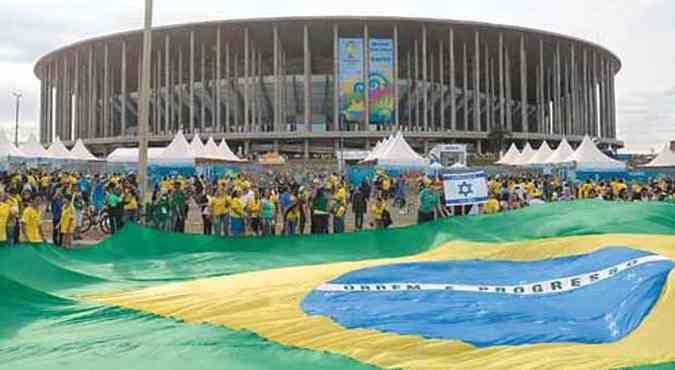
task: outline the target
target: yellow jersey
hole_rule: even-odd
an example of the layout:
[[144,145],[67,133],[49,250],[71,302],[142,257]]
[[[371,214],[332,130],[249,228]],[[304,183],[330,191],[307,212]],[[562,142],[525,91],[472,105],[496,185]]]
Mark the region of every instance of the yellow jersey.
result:
[[244,206],[241,200],[237,197],[233,197],[232,199],[231,197],[230,208],[230,213],[231,217],[236,218],[243,218],[245,214]]
[[34,243],[39,243],[43,242],[40,231],[41,217],[40,212],[31,206],[28,206],[24,211],[22,216],[21,221],[26,238],[25,242]]
[[64,206],[61,216],[60,225],[59,223],[60,232],[64,234],[70,234],[74,233],[75,229],[75,209],[72,204],[68,206]]
[[7,242],[7,225],[10,214],[11,206],[6,202],[2,202],[0,205],[0,242]]
[[217,196],[210,199],[209,205],[214,216],[218,216],[225,215],[228,210],[228,205],[229,201],[227,196]]

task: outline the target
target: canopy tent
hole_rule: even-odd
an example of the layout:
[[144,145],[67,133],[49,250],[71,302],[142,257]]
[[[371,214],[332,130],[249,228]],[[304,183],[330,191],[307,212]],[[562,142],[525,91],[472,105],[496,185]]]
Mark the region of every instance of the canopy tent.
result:
[[195,134],[190,145],[190,147],[195,156],[195,158],[208,158],[205,145],[204,144],[201,139],[200,140],[199,134]]
[[381,154],[384,150],[386,150],[389,145],[393,140],[394,136],[390,135],[389,137],[383,140],[377,142],[375,146],[371,152],[369,153],[368,157],[363,160],[362,162],[367,162],[375,160],[377,156]]
[[553,165],[565,163],[570,156],[574,153],[574,151],[566,139],[567,138],[563,138],[555,151],[545,160],[544,164],[553,164]]
[[70,152],[74,158],[78,160],[95,161],[99,161],[100,159],[96,157],[87,149],[82,140],[83,139],[78,139],[75,145]]
[[626,166],[623,162],[612,159],[599,150],[590,138],[589,136],[585,136],[581,144],[571,156],[567,158],[566,162],[573,162],[578,170],[625,170]]
[[387,141],[382,148],[372,155],[370,159],[366,162],[375,162],[380,165],[416,166],[428,166],[429,161],[414,151],[406,141],[401,132],[398,132],[395,136]]
[[209,137],[208,141],[204,147],[204,152],[207,158],[220,159],[224,159],[224,156],[223,156],[213,138],[214,137]]
[[641,167],[652,168],[658,168],[675,167],[675,153],[671,150],[669,145],[665,145],[662,151],[650,162]]
[[546,160],[553,154],[553,150],[549,146],[545,140],[539,148],[536,153],[528,162],[528,164],[533,165],[538,165],[545,164]]
[[[111,153],[107,156],[107,161],[113,163],[139,163],[139,148],[117,148]],[[156,160],[160,158],[165,149],[166,148],[160,147],[162,148],[148,148],[148,160],[151,161]]]
[[9,140],[5,134],[4,131],[0,131],[0,158],[15,157],[25,157],[24,153],[23,153],[12,143]]
[[233,152],[230,148],[225,139],[223,139],[221,143],[218,147],[219,155],[221,155],[224,159],[224,160],[236,162],[245,162],[236,155]]
[[54,158],[38,141],[35,135],[31,134],[26,142],[20,146],[20,150],[26,157],[33,158],[42,158],[49,159]]
[[72,160],[76,159],[72,154],[65,146],[58,136],[56,138],[49,148],[47,150],[49,154],[53,157],[57,159],[65,159]]
[[190,144],[189,144],[182,131],[179,131],[169,145],[161,154],[157,160],[162,161],[194,161],[196,158],[196,156]]
[[496,164],[503,165],[511,165],[521,154],[514,142],[512,144],[509,149],[506,153],[500,160],[496,162]]
[[528,141],[519,156],[511,162],[511,165],[516,166],[524,166],[528,164],[530,159],[536,154],[536,153],[531,146],[529,142]]

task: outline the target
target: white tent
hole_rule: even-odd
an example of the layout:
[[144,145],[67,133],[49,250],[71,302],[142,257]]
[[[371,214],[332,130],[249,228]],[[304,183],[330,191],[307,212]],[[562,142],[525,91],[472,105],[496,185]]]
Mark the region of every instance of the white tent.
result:
[[565,163],[570,156],[574,153],[574,151],[566,139],[567,138],[563,138],[555,151],[546,159],[545,164],[553,164],[553,165]]
[[536,153],[530,145],[528,141],[520,154],[520,155],[511,162],[511,165],[516,166],[524,166],[528,164],[530,159],[536,154]]
[[625,170],[626,165],[623,162],[615,160],[602,153],[588,136],[585,136],[581,144],[571,156],[567,158],[566,162],[572,162],[576,165],[576,169],[587,170]]
[[206,148],[199,136],[199,134],[195,134],[190,145],[190,147],[196,158],[207,158],[207,155]]
[[361,162],[369,162],[375,160],[377,156],[387,149],[388,146],[393,142],[394,136],[395,135],[390,135],[389,137],[383,140],[377,142],[375,146],[372,151],[370,151],[369,155]]
[[528,164],[533,165],[538,165],[545,164],[546,160],[553,154],[553,150],[549,146],[545,140],[539,148],[534,156],[529,160]]
[[101,160],[96,157],[87,149],[82,140],[83,139],[78,139],[75,145],[70,152],[74,158],[79,160],[96,161]]
[[47,150],[49,154],[51,154],[54,158],[61,159],[71,159],[69,160],[75,159],[69,150],[65,146],[58,136]]
[[428,166],[429,161],[414,151],[406,141],[401,132],[398,132],[387,144],[384,148],[380,150],[372,156],[371,161],[375,161],[381,165],[391,165],[414,166]]
[[496,164],[503,165],[511,165],[521,154],[514,142],[512,144],[509,149],[506,153],[500,160],[496,162]]
[[20,146],[20,150],[26,157],[33,158],[54,158],[38,141],[35,135],[31,134],[26,142]]
[[204,147],[205,158],[214,159],[225,159],[214,140],[213,137],[209,137],[205,146]]
[[14,144],[9,141],[4,132],[5,131],[0,131],[0,157],[4,158],[9,157],[26,157]]
[[665,145],[662,151],[650,162],[641,167],[656,168],[675,167],[675,153],[670,149],[669,145]]
[[190,160],[194,161],[196,158],[196,156],[190,145],[184,136],[182,131],[179,131],[174,138],[170,144],[162,153],[158,160],[163,161],[167,160],[172,161],[186,161]]
[[[111,153],[107,156],[107,161],[113,163],[139,163],[139,148],[117,148]],[[148,160],[151,161],[159,159],[165,148],[148,148]]]
[[244,161],[234,154],[227,143],[225,139],[223,139],[221,143],[218,147],[219,154],[221,155],[224,160],[236,162],[244,162]]

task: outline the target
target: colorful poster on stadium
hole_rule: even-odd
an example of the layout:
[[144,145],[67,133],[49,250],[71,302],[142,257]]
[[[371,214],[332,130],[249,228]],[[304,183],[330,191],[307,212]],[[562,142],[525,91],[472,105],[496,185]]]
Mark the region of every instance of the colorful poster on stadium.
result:
[[365,90],[363,80],[364,42],[362,38],[339,38],[338,70],[339,92],[339,113],[344,123],[360,123],[364,121],[365,107]]
[[369,120],[371,124],[388,125],[394,124],[394,49],[393,40],[389,39],[369,39],[369,46]]

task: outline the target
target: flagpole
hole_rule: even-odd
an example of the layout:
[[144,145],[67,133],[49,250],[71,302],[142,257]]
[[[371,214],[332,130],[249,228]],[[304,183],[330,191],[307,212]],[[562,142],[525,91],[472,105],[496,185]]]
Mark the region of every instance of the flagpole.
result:
[[145,18],[143,40],[142,65],[142,77],[140,93],[138,130],[139,150],[138,185],[141,192],[141,198],[144,202],[149,191],[147,175],[148,149],[147,136],[147,130],[149,118],[150,77],[152,41],[152,24],[153,0],[145,0]]

